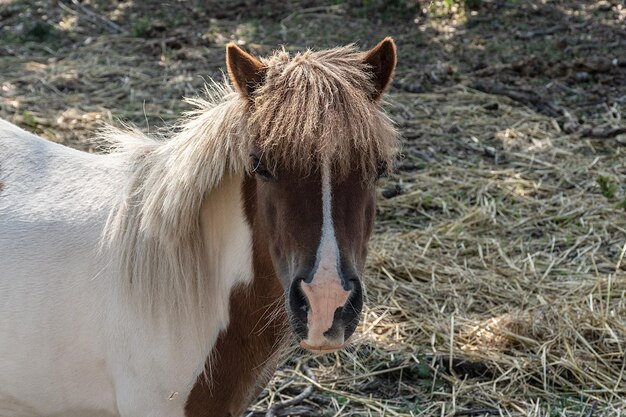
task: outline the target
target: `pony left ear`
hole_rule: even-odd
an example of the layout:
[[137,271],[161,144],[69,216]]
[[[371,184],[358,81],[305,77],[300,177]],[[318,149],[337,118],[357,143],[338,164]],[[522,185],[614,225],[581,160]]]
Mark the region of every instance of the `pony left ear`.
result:
[[266,69],[263,63],[237,46],[235,43],[231,42],[226,46],[226,61],[229,78],[236,89],[240,94],[246,98],[251,98],[254,92],[263,82],[265,77]]
[[396,65],[396,47],[395,43],[391,37],[387,37],[366,53],[364,61],[368,66],[373,75],[372,80],[374,88],[372,96],[372,101],[377,101],[389,86],[391,82]]

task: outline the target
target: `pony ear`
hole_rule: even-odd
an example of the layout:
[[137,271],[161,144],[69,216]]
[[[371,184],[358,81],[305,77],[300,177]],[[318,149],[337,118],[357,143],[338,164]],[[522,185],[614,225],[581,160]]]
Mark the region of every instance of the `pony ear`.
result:
[[391,82],[396,65],[396,47],[395,43],[391,37],[387,37],[366,53],[364,61],[368,66],[373,75],[372,79],[374,90],[371,100],[376,101],[380,98]]
[[226,46],[226,61],[228,73],[231,81],[238,92],[245,98],[251,98],[255,90],[263,83],[265,76],[266,68],[261,61],[239,48],[235,43],[231,42]]

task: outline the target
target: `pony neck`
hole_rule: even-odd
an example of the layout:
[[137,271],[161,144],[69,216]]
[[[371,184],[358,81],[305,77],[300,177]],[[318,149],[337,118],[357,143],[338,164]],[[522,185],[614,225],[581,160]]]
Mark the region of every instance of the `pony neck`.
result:
[[247,407],[260,393],[269,381],[275,370],[281,353],[286,344],[290,339],[289,324],[284,305],[284,291],[275,272],[265,237],[255,221],[256,207],[255,182],[251,177],[246,176],[243,181],[241,190],[247,221],[252,227],[252,261],[254,278],[249,285],[236,288],[230,295],[230,320],[226,331],[221,333],[216,345],[205,366],[207,378],[203,374],[198,378],[187,401],[186,414],[194,417],[206,415],[206,410],[222,410],[229,415],[242,415]]
[[228,319],[228,293],[232,286],[251,277],[251,233],[244,217],[239,189],[243,173],[242,151],[245,147],[244,122],[240,101],[231,99],[199,110],[180,124],[178,132],[166,141],[157,141],[140,134],[112,138],[120,147],[118,154],[125,155],[131,168],[121,200],[112,211],[105,229],[105,240],[117,267],[118,287],[128,306],[148,321],[176,332],[184,324],[200,346],[210,346],[221,328],[226,326]]

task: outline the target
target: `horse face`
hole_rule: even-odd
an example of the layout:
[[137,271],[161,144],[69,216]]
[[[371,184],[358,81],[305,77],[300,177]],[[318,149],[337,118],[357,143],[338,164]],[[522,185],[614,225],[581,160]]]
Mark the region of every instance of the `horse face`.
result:
[[[373,178],[363,178],[376,175],[363,169],[363,164],[355,163],[352,168],[348,161],[359,161],[364,148],[370,149],[368,160],[370,169],[379,155],[371,150],[386,142],[378,139],[392,137],[392,128],[378,129],[371,127],[366,131],[381,133],[365,135],[359,118],[376,117],[374,107],[391,80],[396,60],[394,42],[388,37],[370,51],[342,64],[328,56],[327,78],[321,79],[321,63],[303,63],[304,55],[279,69],[268,66],[232,44],[227,47],[228,72],[235,88],[248,103],[256,124],[267,127],[258,131],[274,131],[272,126],[279,125],[276,134],[283,148],[297,149],[297,143],[304,141],[311,144],[338,139],[344,144],[342,156],[322,152],[311,145],[306,151],[290,154],[300,162],[289,164],[286,157],[274,157],[260,150],[268,138],[259,133],[256,141],[252,141],[243,190],[243,197],[247,215],[253,229],[255,261],[266,258],[271,267],[261,269],[275,271],[285,290],[287,308],[293,328],[303,348],[315,351],[328,351],[341,348],[357,327],[363,301],[361,278],[367,253],[367,245],[375,215],[375,190]],[[333,131],[312,138],[309,132],[321,132],[320,125],[334,119]],[[366,147],[351,140],[360,136],[370,141]],[[360,112],[349,113],[357,100]],[[274,87],[283,93],[273,96],[270,90]],[[283,129],[300,126],[287,135]],[[386,126],[386,121],[378,117],[378,126]],[[337,83],[338,76],[353,80]],[[268,81],[277,78],[283,81],[276,85]],[[273,103],[269,112],[263,103]],[[315,117],[323,111],[327,118]],[[319,109],[312,107],[311,103],[319,103]],[[321,98],[318,91],[325,91],[325,97]],[[310,136],[299,137],[305,130]],[[258,115],[264,115],[264,120],[258,120]]]
[[273,266],[286,292],[288,310],[293,328],[303,347],[316,351],[339,349],[356,329],[363,302],[361,278],[367,253],[367,243],[371,232],[375,214],[375,189],[372,181],[364,181],[358,169],[341,176],[334,176],[331,164],[321,164],[315,171],[305,174],[293,170],[276,168],[269,170],[265,161],[253,152],[250,158],[248,194],[256,201],[253,215],[255,224],[266,243]]

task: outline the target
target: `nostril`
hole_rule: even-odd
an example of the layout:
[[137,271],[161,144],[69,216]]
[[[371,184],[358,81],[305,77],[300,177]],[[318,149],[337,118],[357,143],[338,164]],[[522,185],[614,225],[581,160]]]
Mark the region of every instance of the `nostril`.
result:
[[292,324],[296,333],[301,337],[305,339],[307,332],[307,326],[306,326],[309,308],[309,305],[306,297],[301,287],[302,278],[295,278],[290,286],[289,295],[289,305],[291,313]]
[[343,339],[344,335],[344,321],[343,317],[346,306],[340,307],[335,310],[333,319],[333,323],[330,329],[329,329],[322,334],[329,340]]
[[342,279],[342,286],[344,290],[351,292],[354,290],[355,286],[355,281],[358,285],[358,278],[354,277],[350,277],[347,279]]
[[363,304],[363,293],[361,284],[358,279],[350,280],[350,281],[353,286],[350,296],[345,306],[341,310],[341,320],[345,330],[344,336],[346,340],[353,334],[359,322],[361,312]]
[[296,278],[291,285],[289,297],[290,306],[293,313],[300,321],[306,322],[307,318],[307,313],[309,309],[308,302],[306,296],[303,291],[300,282],[303,280],[300,278]]

